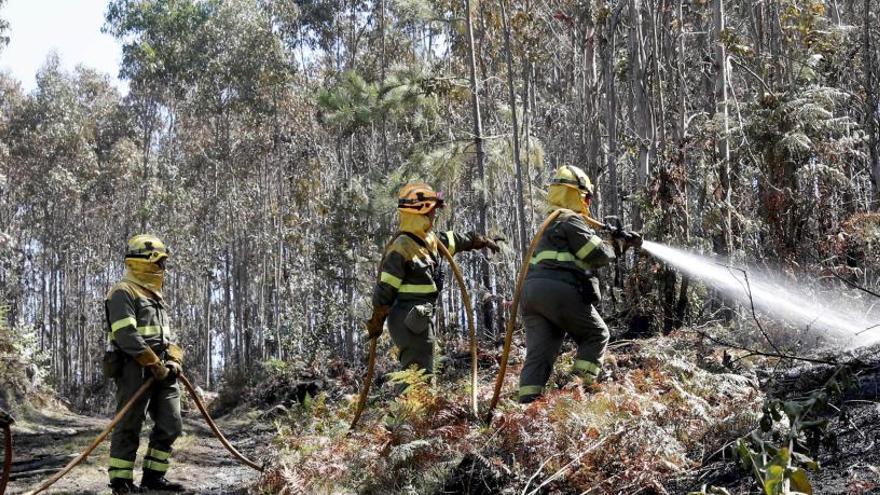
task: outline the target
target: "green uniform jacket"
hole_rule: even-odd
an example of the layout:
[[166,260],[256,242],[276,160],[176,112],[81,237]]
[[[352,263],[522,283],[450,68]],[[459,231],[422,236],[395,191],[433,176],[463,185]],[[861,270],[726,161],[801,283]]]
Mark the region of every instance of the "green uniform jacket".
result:
[[373,306],[390,306],[396,302],[418,304],[429,302],[434,303],[439,293],[440,255],[435,243],[440,241],[451,254],[473,249],[473,241],[478,235],[472,232],[463,235],[450,231],[437,234],[429,233],[425,241],[413,235],[400,233],[385,251],[379,278],[374,289],[372,300]]
[[168,344],[173,343],[166,304],[161,296],[129,280],[124,279],[111,288],[105,299],[105,308],[110,339],[118,349],[133,357],[137,356],[151,346],[156,353],[164,351]]
[[562,209],[560,214],[547,228],[538,243],[533,257],[530,261],[530,269],[526,279],[549,278],[571,282],[579,287],[586,282],[590,283],[596,299],[599,298],[598,281],[593,270],[606,265],[616,258],[611,246],[604,242],[587,224],[581,215],[571,210]]

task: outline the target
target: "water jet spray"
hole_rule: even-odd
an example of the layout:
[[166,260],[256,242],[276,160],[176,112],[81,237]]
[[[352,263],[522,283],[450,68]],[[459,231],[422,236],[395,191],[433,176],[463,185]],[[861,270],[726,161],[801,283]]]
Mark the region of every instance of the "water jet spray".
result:
[[865,346],[880,340],[880,332],[867,332],[878,327],[878,322],[869,320],[867,312],[845,308],[828,301],[824,301],[802,289],[793,286],[791,281],[785,280],[781,277],[729,265],[698,254],[651,241],[643,241],[642,249],[657,259],[706,284],[736,302],[754,308],[764,314],[810,331],[819,332],[825,337],[849,348]]

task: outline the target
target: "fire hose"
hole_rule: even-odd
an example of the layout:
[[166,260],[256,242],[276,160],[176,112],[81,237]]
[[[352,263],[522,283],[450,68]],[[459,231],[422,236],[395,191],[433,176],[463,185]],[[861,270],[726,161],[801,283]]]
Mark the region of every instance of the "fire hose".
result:
[[[558,217],[562,210],[554,210],[541,225],[531,243],[517,278],[517,282],[511,307],[511,313],[507,323],[501,359],[499,365],[499,371],[496,379],[492,397],[485,419],[487,423],[491,422],[494,409],[498,403],[507,367],[520,300],[523,285],[530,266],[530,261],[534,255],[535,250],[539,241],[550,224]],[[599,229],[608,229],[607,225],[587,215],[581,215],[587,223]]]
[[[471,405],[474,416],[478,416],[477,389],[477,380],[478,364],[476,330],[471,301],[461,271],[446,247],[438,241],[437,245],[440,252],[450,264],[460,290],[465,307],[470,334],[471,366]],[[378,337],[371,338],[366,376],[357,403],[354,416],[350,425],[350,431],[355,428],[364,410],[373,378],[377,351]]]
[[476,330],[471,301],[461,272],[457,264],[447,249],[442,243],[438,242],[437,244],[440,251],[450,264],[452,270],[459,287],[465,308],[470,337],[471,365],[471,400],[472,412],[476,418],[478,415],[477,388],[478,363]]
[[193,386],[183,374],[178,375],[179,381],[183,384],[193,398],[200,412],[216,437],[231,454],[247,466],[259,471],[263,471],[263,467],[250,460],[243,455],[236,449],[229,442],[219,429],[207,411],[205,406],[196,392]]
[[135,404],[148,390],[153,384],[155,379],[151,377],[134,393],[132,397],[116,415],[110,423],[80,455],[71,461],[62,469],[41,485],[37,489],[30,492],[26,495],[35,495],[47,489],[56,482],[68,473],[88,456],[107,436],[111,431],[124,417]]
[[[155,382],[154,378],[150,377],[139,388],[108,425],[82,453],[70,462],[66,466],[37,488],[25,495],[36,495],[45,490],[59,480],[89,456],[134,406],[137,401],[144,395]],[[243,463],[257,470],[262,471],[262,467],[246,458],[234,448],[220,431],[208,413],[204,405],[190,382],[183,374],[179,374],[178,379],[185,387],[193,398],[198,408],[218,440],[238,459]]]
[[11,426],[15,421],[13,417],[4,411],[0,410],[0,428],[2,428],[4,432],[4,458],[2,474],[0,477],[0,495],[4,495],[11,472],[12,462],[12,452],[13,444],[12,439]]

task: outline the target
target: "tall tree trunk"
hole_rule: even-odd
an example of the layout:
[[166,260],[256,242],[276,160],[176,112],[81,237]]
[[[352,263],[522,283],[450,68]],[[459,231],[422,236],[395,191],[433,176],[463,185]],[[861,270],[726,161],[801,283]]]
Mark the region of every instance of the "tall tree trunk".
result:
[[606,128],[608,136],[608,145],[606,165],[608,175],[609,189],[605,199],[608,205],[606,211],[613,215],[620,215],[619,196],[619,184],[617,162],[617,97],[615,85],[615,73],[614,66],[616,46],[616,33],[618,20],[623,3],[622,2],[606,20],[606,33],[607,38],[603,63],[604,89],[606,99],[608,103],[606,108],[605,117]]
[[[466,29],[467,33],[468,49],[469,75],[471,94],[475,155],[475,168],[478,185],[477,198],[478,222],[477,228],[479,232],[483,233],[487,232],[487,210],[484,143],[480,102],[480,92],[482,84],[477,77],[477,65],[470,0],[465,0]],[[483,316],[482,320],[486,328],[492,328],[494,320],[493,302],[484,300],[484,306],[479,311]],[[482,286],[488,290],[491,284],[489,266],[484,258],[480,264],[480,274],[479,278],[482,282]]]
[[601,146],[598,119],[600,112],[598,100],[598,86],[596,60],[596,27],[593,19],[594,11],[590,2],[586,2],[581,17],[581,21],[585,28],[584,37],[584,64],[583,68],[584,76],[584,106],[582,110],[584,118],[584,127],[582,131],[586,137],[586,172],[591,177],[596,178],[601,167],[598,158],[599,150]]
[[732,244],[731,181],[730,164],[728,102],[728,66],[726,49],[722,41],[722,36],[725,29],[725,23],[724,0],[714,0],[714,35],[713,40],[715,51],[715,61],[717,73],[715,90],[716,104],[716,112],[722,116],[723,124],[717,146],[719,158],[718,171],[721,190],[720,200],[721,204],[723,245],[725,250],[724,255],[733,253]]
[[482,85],[477,78],[476,54],[475,50],[471,9],[471,0],[465,0],[466,29],[467,33],[468,50],[469,79],[470,83],[475,153],[475,168],[478,185],[477,201],[478,215],[478,229],[483,233],[486,229],[486,218],[485,163],[484,143],[480,103],[480,90]]
[[[642,23],[641,0],[629,0],[629,20],[631,24],[629,35],[630,69],[630,83],[632,90],[632,107],[634,111],[633,117],[638,139],[638,155],[636,167],[636,177],[635,192],[640,193],[645,193],[649,172],[650,156],[654,141],[651,111],[645,84],[647,80],[646,58],[643,48],[644,38],[642,30]],[[637,200],[633,204],[633,223],[635,228],[640,230],[643,224],[642,213]]]
[[876,70],[875,65],[876,61],[871,30],[876,24],[872,23],[872,17],[876,17],[876,13],[871,8],[872,0],[865,0],[864,19],[864,72],[866,96],[866,125],[869,142],[869,163],[873,178],[874,188],[874,208],[880,208],[880,150],[878,150],[878,129],[880,129],[880,103],[878,99]]
[[519,131],[515,90],[514,85],[513,57],[511,47],[511,31],[506,6],[506,0],[500,0],[500,4],[505,38],[505,53],[507,65],[509,105],[512,117],[512,136],[513,140],[517,198],[516,204],[517,208],[520,257],[522,261],[528,247],[528,241],[526,231],[526,221],[524,203],[524,192],[520,151]]

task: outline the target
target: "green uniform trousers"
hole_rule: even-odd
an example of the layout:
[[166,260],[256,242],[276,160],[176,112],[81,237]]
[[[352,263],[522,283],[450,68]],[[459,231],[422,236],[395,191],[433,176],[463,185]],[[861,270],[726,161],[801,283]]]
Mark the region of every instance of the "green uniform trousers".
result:
[[550,376],[556,359],[566,334],[570,335],[577,345],[577,349],[574,372],[581,376],[585,383],[593,383],[598,376],[609,337],[607,326],[593,305],[585,302],[577,287],[568,282],[547,278],[528,278],[523,286],[522,307],[526,332],[526,360],[521,373],[519,394],[520,398],[540,395]]
[[[149,440],[149,446],[143,464],[144,469],[165,473],[169,467],[173,443],[182,432],[182,422],[180,408],[180,391],[176,379],[168,379],[162,382],[154,383],[150,389],[139,399],[113,431],[111,438],[109,475],[111,480],[117,478],[133,479],[134,462],[136,457],[141,429],[148,411],[154,424]],[[117,387],[116,397],[117,411],[121,410],[147,378],[152,377],[151,373],[129,357],[125,357],[121,368],[114,379]]]
[[435,333],[433,323],[433,315],[415,314],[419,306],[415,303],[406,303],[396,302],[392,308],[387,321],[392,342],[399,348],[399,359],[403,369],[407,369],[414,365],[428,373],[434,373],[434,351]]

